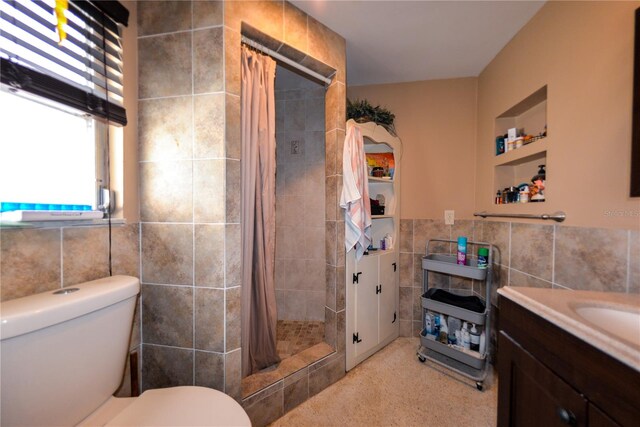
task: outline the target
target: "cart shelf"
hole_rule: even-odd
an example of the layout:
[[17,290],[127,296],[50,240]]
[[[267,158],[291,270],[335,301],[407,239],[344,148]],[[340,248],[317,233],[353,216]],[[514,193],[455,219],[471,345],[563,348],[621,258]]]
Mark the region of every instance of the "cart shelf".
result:
[[487,269],[482,269],[477,267],[477,259],[469,257],[467,265],[461,265],[457,264],[457,260],[455,255],[443,254],[428,254],[422,258],[422,268],[425,270],[459,276],[479,280],[485,280],[487,271]]
[[452,316],[459,319],[479,325],[484,325],[486,317],[486,309],[480,313],[469,310],[449,304],[438,301],[432,300],[431,296],[437,288],[431,288],[422,295],[422,307],[428,310],[444,314],[448,316]]
[[421,342],[422,346],[440,353],[476,369],[481,369],[485,362],[486,354],[482,354],[475,352],[459,350],[449,345],[440,342],[425,335],[425,330],[421,334]]
[[[432,242],[457,243],[453,240],[432,239],[427,242],[425,254],[422,258],[423,280],[423,293],[422,298],[423,318],[427,311],[431,311],[452,317],[484,327],[485,335],[485,347],[482,353],[466,350],[460,350],[450,345],[442,343],[426,335],[426,329],[420,335],[420,346],[417,353],[418,358],[422,363],[427,360],[448,368],[468,378],[475,380],[477,388],[481,390],[489,369],[490,331],[490,304],[492,281],[492,263],[493,247],[490,243],[478,242],[467,242],[472,247],[484,246],[489,248],[488,268],[477,268],[477,257],[468,257],[467,265],[458,265],[456,256],[448,254],[431,253],[429,249]],[[462,277],[485,282],[486,294],[484,299],[478,297],[483,304],[476,304],[478,310],[483,306],[483,311],[475,311],[469,309],[474,307],[450,297],[452,304],[432,299],[433,295],[439,288],[429,286],[429,272],[434,272]],[[460,295],[460,293],[447,291],[455,295]]]

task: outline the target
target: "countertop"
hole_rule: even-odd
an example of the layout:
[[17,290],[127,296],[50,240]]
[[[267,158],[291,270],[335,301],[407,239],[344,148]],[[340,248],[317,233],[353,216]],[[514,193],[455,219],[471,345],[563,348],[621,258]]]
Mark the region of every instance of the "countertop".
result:
[[633,312],[640,312],[640,295],[604,292],[520,287],[508,287],[497,289],[500,295],[516,303],[615,358],[636,370],[640,372],[640,323],[638,327],[638,339],[634,341],[621,338],[584,319],[574,310],[578,307],[583,306],[615,308]]

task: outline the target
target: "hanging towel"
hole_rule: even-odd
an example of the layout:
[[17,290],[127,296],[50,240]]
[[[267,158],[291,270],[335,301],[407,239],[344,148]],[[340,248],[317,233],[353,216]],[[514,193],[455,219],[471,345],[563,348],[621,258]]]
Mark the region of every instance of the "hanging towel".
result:
[[355,247],[357,261],[361,258],[371,242],[371,211],[368,187],[368,170],[363,146],[364,142],[361,132],[357,125],[349,123],[344,143],[343,160],[343,187],[340,199],[340,206],[345,209],[345,247],[347,252]]

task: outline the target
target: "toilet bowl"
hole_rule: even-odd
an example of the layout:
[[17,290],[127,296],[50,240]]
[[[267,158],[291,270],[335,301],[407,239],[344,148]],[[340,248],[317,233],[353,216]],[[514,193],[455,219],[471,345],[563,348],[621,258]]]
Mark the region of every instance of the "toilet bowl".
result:
[[47,292],[0,303],[0,361],[0,391],[2,426],[74,426],[251,426],[247,413],[233,398],[219,391],[203,387],[187,386],[148,390],[135,398],[117,398],[112,396],[120,384],[127,355],[129,338],[136,298],[140,288],[138,278],[126,276],[114,276],[77,285],[54,292]]
[[79,427],[102,426],[110,427],[131,426],[247,426],[251,425],[248,416],[240,405],[228,395],[213,389],[193,386],[184,386],[161,389],[154,389],[146,391],[136,398],[119,398],[113,397],[77,425]]

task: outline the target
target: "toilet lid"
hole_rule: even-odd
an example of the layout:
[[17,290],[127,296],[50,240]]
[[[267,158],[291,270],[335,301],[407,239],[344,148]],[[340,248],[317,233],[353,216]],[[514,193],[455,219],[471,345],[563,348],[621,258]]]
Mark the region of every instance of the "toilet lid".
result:
[[131,404],[109,422],[106,426],[245,426],[250,427],[251,423],[248,416],[239,403],[227,395],[217,390],[202,387],[187,386],[162,389],[155,389],[146,391]]

